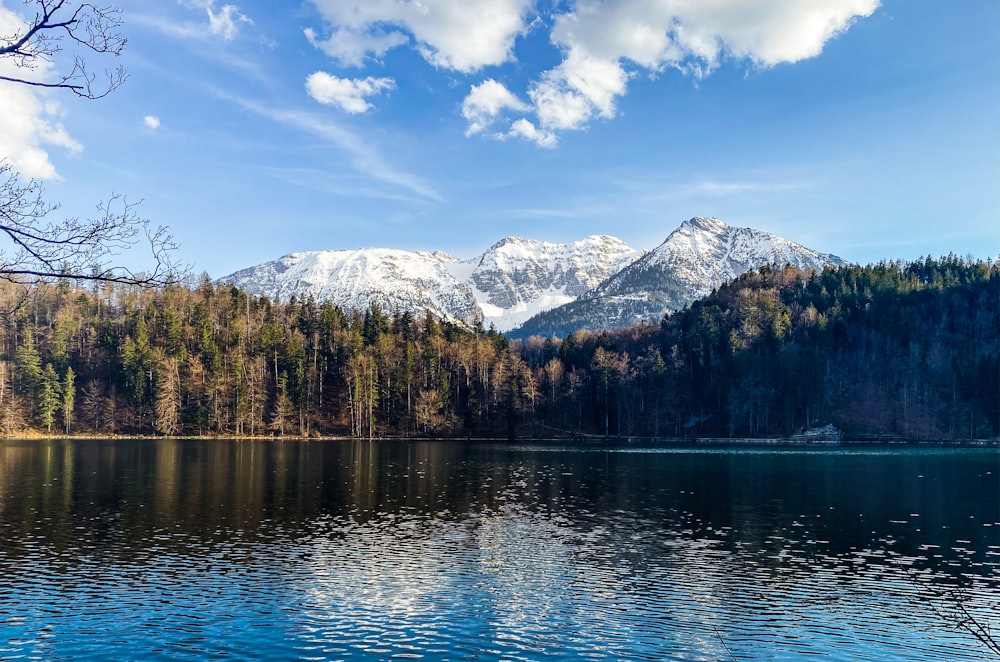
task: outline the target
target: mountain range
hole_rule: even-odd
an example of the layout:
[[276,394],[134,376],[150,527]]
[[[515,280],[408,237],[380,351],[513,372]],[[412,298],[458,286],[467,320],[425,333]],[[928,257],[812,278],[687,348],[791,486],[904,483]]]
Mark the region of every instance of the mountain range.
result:
[[681,309],[723,283],[767,264],[791,264],[805,269],[848,264],[844,259],[812,250],[778,236],[749,228],[730,227],[719,219],[696,217],[682,223],[662,244],[648,252],[636,250],[617,237],[594,235],[566,245],[510,237],[504,238],[473,259],[461,260],[445,253],[376,248],[300,252],[241,270],[221,279],[251,293],[281,300],[311,296],[349,310],[366,310],[373,301],[388,312],[407,311],[420,316],[429,311],[436,316],[468,324],[479,322],[512,336],[545,335],[562,336],[578,328],[602,329],[661,319],[664,313]]

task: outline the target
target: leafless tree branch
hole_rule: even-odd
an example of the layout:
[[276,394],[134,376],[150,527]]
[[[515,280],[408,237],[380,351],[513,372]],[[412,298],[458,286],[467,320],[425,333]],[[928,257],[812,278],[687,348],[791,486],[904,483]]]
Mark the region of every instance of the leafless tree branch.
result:
[[[78,281],[94,281],[146,286],[164,285],[174,281],[183,270],[172,260],[176,243],[165,227],[155,227],[146,219],[138,216],[138,204],[117,193],[98,205],[96,216],[87,219],[69,218],[56,221],[50,220],[59,207],[44,203],[41,184],[34,179],[23,183],[9,164],[0,162],[0,241],[0,263],[0,278],[18,282],[26,282],[63,278]],[[150,271],[138,272],[115,266],[111,263],[124,252],[135,249],[144,245],[149,252]]]
[[[66,43],[81,51],[102,55],[119,56],[125,47],[127,40],[120,31],[122,24],[121,11],[118,7],[100,6],[90,3],[75,4],[66,0],[25,0],[25,5],[34,5],[34,17],[21,29],[10,35],[0,35],[0,57],[11,57],[19,69],[32,70],[44,63],[55,63],[55,57]],[[66,89],[84,98],[95,99],[105,96],[119,87],[128,78],[125,70],[120,66],[105,70],[102,83],[98,84],[99,76],[88,69],[85,58],[77,54],[73,58],[73,66],[52,82],[38,81],[28,77],[0,76],[0,80],[37,87]]]
[[935,586],[931,581],[923,581],[907,568],[905,574],[912,585],[927,595],[926,603],[940,620],[970,634],[995,656],[1000,660],[1000,642],[993,634],[989,620],[973,613],[969,608],[969,599],[967,594],[962,588],[946,588]]

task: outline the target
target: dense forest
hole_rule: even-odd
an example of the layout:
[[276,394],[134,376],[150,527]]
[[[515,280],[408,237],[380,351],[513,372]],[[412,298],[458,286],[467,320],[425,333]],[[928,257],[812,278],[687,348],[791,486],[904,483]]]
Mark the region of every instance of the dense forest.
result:
[[514,343],[493,330],[471,329],[443,320],[371,309],[360,314],[310,300],[278,303],[209,281],[149,290],[111,285],[82,290],[64,282],[26,288],[13,283],[0,283],[0,306],[7,310],[0,333],[0,431],[9,436],[30,432],[175,435],[448,436],[784,437],[829,424],[856,438],[875,435],[914,439],[996,438],[1000,433],[1000,263],[946,258],[802,272],[791,267],[767,268],[746,275],[660,322],[605,332],[578,331],[563,339],[532,338]]

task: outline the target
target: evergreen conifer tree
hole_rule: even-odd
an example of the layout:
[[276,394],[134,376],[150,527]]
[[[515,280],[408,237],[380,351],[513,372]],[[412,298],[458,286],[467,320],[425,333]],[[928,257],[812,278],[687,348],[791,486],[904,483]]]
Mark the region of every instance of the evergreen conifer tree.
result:
[[75,402],[75,374],[72,367],[67,367],[62,386],[62,405],[63,421],[67,435],[71,432]]
[[38,423],[45,428],[47,432],[51,432],[52,426],[55,422],[55,414],[60,405],[61,387],[58,376],[52,364],[47,363],[43,372],[38,393]]

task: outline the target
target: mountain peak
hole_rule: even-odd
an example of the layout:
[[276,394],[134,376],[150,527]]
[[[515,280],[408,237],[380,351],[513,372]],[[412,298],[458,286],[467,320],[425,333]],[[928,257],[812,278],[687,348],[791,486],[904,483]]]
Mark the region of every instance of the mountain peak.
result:
[[688,228],[720,234],[726,231],[728,227],[722,220],[714,217],[694,217],[681,224],[682,228]]
[[750,228],[728,226],[716,217],[695,217],[683,223],[660,245],[573,302],[545,312],[527,321],[512,333],[515,337],[533,335],[564,335],[580,328],[595,330],[644,322],[657,322],[665,313],[678,310],[707,294],[714,288],[751,270],[770,264],[789,264],[801,268],[821,269],[825,266],[847,264],[840,257],[816,252],[779,236]]
[[520,246],[532,243],[531,241],[517,236],[508,236],[499,240],[490,247],[489,251],[494,251],[509,245]]

